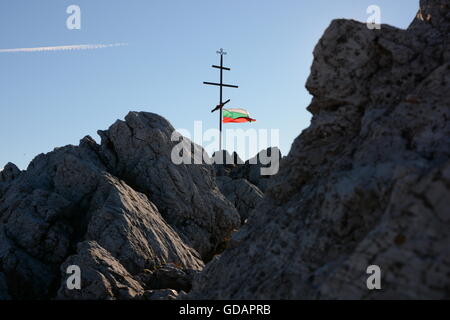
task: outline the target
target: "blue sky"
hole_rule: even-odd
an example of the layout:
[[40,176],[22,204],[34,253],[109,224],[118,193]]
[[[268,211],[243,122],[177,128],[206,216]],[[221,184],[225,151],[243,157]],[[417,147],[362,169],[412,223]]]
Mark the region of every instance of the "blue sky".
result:
[[[288,152],[295,137],[309,125],[310,115],[306,110],[311,98],[304,87],[311,65],[313,48],[333,18],[350,18],[365,22],[368,16],[366,10],[369,5],[376,4],[382,8],[382,22],[403,28],[407,27],[417,11],[419,1],[409,0],[342,0],[338,1],[324,0],[307,1],[295,0],[166,0],[162,1],[148,0],[38,0],[1,0],[0,5],[0,49],[85,44],[127,43],[127,46],[91,50],[23,53],[0,53],[0,168],[11,160],[23,170],[37,154],[51,151],[55,147],[78,143],[87,133],[99,141],[96,130],[105,129],[117,119],[121,119],[130,111],[149,111],[163,115],[177,128],[193,129],[194,120],[202,120],[204,129],[217,127],[218,116],[209,112],[218,101],[218,89],[202,85],[202,81],[218,81],[218,72],[210,67],[218,63],[217,48],[224,47],[228,53],[224,63],[233,69],[225,74],[225,81],[240,85],[239,89],[225,89],[224,97],[233,99],[230,107],[246,108],[258,122],[241,125],[245,129],[251,126],[257,129],[280,129],[280,147],[284,155]],[[68,30],[66,26],[66,8],[73,4],[81,7],[81,30]]]

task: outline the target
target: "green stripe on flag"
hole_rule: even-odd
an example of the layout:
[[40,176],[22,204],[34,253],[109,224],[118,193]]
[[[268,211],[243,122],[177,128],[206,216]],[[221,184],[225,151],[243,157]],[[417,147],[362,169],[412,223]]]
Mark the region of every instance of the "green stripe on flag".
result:
[[249,117],[248,113],[235,112],[227,110],[228,109],[223,109],[223,117],[231,118],[234,119],[242,117]]

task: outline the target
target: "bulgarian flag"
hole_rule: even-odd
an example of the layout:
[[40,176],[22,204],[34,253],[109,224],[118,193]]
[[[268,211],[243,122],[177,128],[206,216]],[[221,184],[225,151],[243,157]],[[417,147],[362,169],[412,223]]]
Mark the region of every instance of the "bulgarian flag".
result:
[[254,122],[257,120],[250,118],[249,114],[246,110],[242,109],[223,109],[223,123],[241,123],[250,122]]

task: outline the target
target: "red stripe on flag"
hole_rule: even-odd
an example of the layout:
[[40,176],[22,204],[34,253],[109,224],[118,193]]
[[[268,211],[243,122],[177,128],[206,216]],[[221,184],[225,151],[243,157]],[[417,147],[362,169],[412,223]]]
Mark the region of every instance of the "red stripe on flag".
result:
[[251,118],[243,117],[235,118],[223,117],[223,123],[241,123],[250,122],[254,122],[257,120]]

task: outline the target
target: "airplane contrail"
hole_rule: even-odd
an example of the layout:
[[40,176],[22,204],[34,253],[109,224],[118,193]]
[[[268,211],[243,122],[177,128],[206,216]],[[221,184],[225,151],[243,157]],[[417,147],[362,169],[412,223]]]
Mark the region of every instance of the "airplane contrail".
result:
[[126,43],[117,43],[113,44],[92,44],[76,45],[56,46],[25,48],[0,49],[0,53],[5,53],[26,52],[35,52],[56,51],[79,50],[89,50],[105,48],[122,46],[126,46]]

